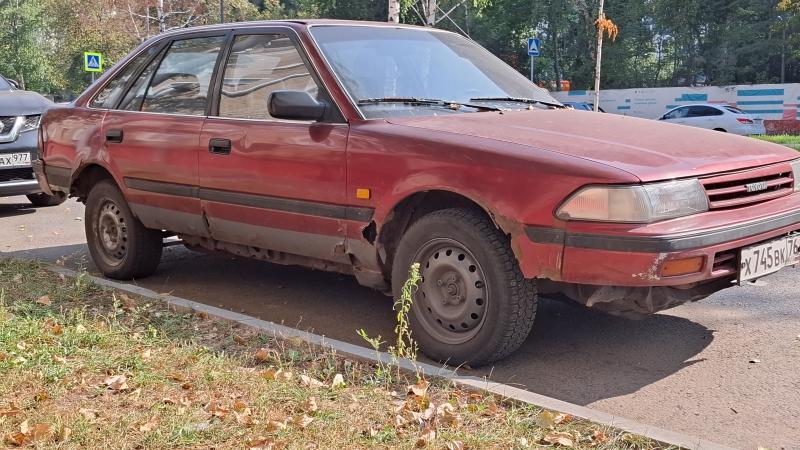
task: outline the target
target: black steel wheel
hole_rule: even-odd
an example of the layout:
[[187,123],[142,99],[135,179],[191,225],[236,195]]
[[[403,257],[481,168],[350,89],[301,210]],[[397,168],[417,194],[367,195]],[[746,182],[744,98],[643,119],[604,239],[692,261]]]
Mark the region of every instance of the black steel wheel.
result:
[[163,242],[161,230],[148,229],[133,215],[122,194],[113,182],[104,179],[92,187],[86,201],[85,226],[88,246],[93,260],[102,273],[110,278],[127,279],[142,277],[152,274],[158,266],[161,257]]
[[421,279],[414,295],[410,320],[413,338],[417,340],[422,351],[433,359],[454,364],[484,365],[503,358],[517,349],[529,334],[534,320],[537,299],[535,282],[523,277],[511,248],[509,240],[482,211],[458,208],[436,211],[421,218],[412,224],[400,241],[393,264],[392,281],[394,293],[398,296],[412,262],[419,262]]

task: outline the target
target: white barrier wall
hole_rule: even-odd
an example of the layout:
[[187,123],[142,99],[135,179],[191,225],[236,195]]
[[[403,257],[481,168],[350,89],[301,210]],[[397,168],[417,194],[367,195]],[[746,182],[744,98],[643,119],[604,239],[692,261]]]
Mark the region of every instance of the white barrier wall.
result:
[[[610,90],[602,90],[600,105],[607,113],[611,113],[653,119],[657,119],[667,111],[678,106],[696,103],[729,104],[767,120],[798,120],[798,105],[800,101],[800,83],[786,84],[740,85],[729,86],[656,88]],[[594,91],[573,90],[552,93],[558,100],[594,103]]]

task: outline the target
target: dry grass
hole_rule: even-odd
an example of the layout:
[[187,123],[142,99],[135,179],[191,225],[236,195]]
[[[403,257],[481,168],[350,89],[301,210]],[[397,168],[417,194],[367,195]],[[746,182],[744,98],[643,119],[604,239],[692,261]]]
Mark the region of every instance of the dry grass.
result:
[[[81,276],[74,280],[60,277],[31,262],[0,260],[0,437],[5,445],[73,449],[243,448],[332,449],[378,448],[489,449],[564,447],[603,449],[634,448],[648,449],[665,448],[657,442],[558,414],[479,393],[463,392],[435,379],[432,385],[389,375],[392,371],[346,359],[299,341],[276,339],[230,323],[165,310],[164,306],[94,286]],[[415,384],[414,392],[409,392],[408,384]]]

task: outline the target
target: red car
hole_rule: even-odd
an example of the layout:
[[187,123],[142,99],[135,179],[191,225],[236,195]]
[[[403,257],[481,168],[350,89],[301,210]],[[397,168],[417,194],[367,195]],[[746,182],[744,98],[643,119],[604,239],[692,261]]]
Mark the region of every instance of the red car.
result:
[[397,294],[413,262],[420,262],[422,276],[411,312],[413,335],[428,356],[457,363],[486,364],[510,354],[526,339],[533,324],[538,293],[563,296],[593,308],[626,316],[650,314],[768,274],[798,262],[800,219],[800,164],[797,153],[784,147],[736,136],[627,117],[572,111],[475,43],[456,34],[433,29],[371,23],[296,20],[222,25],[185,29],[153,37],[118,64],[70,105],[48,110],[41,126],[42,156],[34,165],[44,191],[64,192],[86,203],[86,234],[92,258],[106,276],[123,279],[148,276],[157,268],[165,235],[177,234],[188,247],[353,274],[361,284]]

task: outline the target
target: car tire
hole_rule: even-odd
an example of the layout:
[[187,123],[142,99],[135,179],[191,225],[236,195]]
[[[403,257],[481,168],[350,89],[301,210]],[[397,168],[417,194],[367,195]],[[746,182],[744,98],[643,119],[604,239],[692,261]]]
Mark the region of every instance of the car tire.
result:
[[41,193],[31,194],[26,195],[27,199],[36,207],[48,207],[60,205],[66,201],[67,197],[66,193],[60,192],[55,192],[51,195],[45,193]]
[[520,347],[531,331],[537,306],[536,282],[524,278],[511,248],[509,238],[481,211],[459,208],[435,211],[414,222],[400,240],[393,263],[392,278],[393,291],[398,298],[412,263],[419,262],[421,279],[415,291],[409,319],[412,335],[423,352],[433,359],[455,365],[467,364],[474,367],[488,364],[506,357]]
[[727,131],[725,129],[721,128],[715,128],[714,131],[716,131],[726,133]]
[[87,198],[85,216],[85,227],[88,246],[93,260],[96,265],[106,277],[124,280],[148,276],[156,270],[161,258],[163,244],[162,231],[146,228],[133,214],[118,187],[111,180],[102,180],[92,187]]

